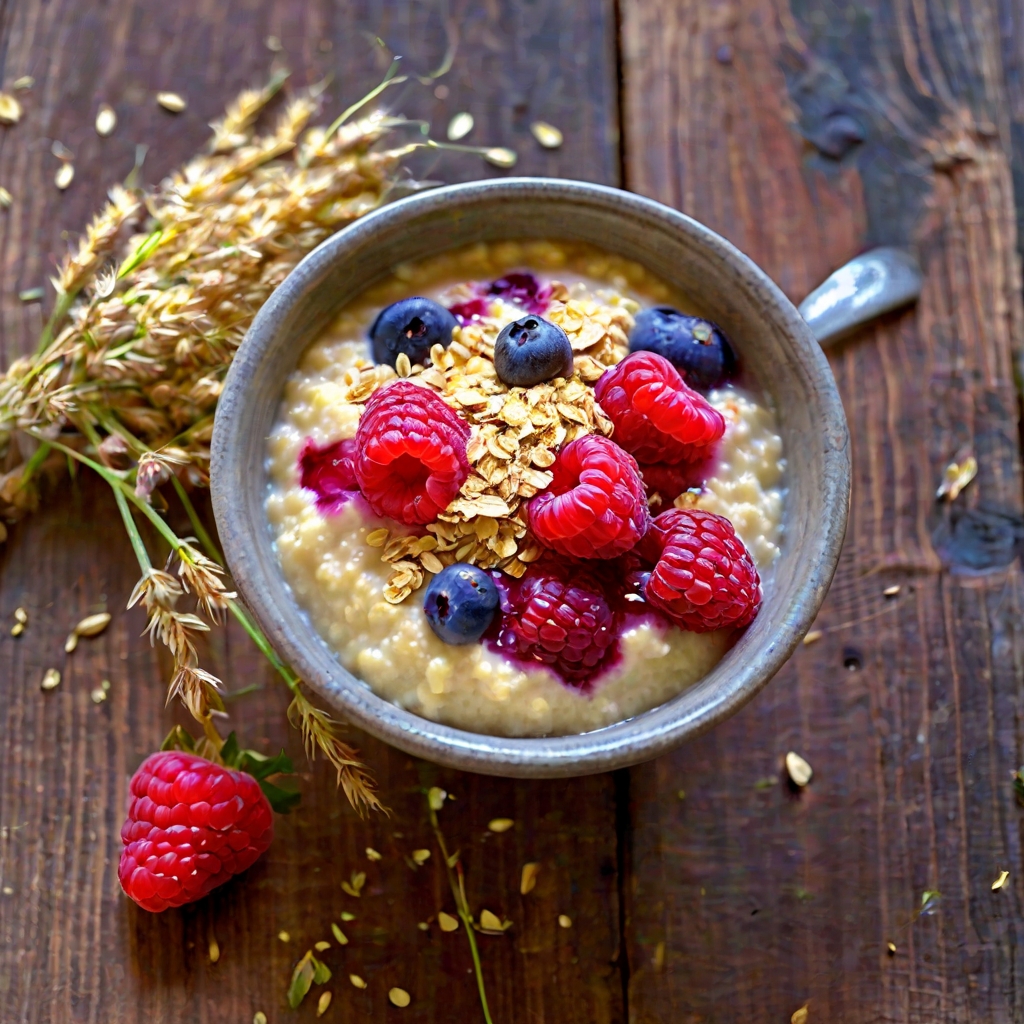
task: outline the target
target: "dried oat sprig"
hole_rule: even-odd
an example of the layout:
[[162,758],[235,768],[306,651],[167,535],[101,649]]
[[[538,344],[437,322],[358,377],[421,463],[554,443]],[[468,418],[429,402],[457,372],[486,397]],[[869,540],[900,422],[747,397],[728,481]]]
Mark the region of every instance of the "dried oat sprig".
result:
[[261,89],[246,89],[228,106],[224,117],[210,124],[214,134],[210,144],[210,150],[215,153],[224,153],[240,147],[251,139],[255,122],[259,115],[289,77],[289,71],[283,70],[274,74],[266,85]]
[[362,817],[369,810],[386,811],[376,794],[373,780],[358,757],[358,752],[342,740],[338,733],[339,723],[335,722],[327,713],[315,707],[304,694],[300,684],[293,689],[294,696],[288,711],[289,721],[301,731],[308,759],[314,760],[318,748],[338,772],[338,782],[351,804]]

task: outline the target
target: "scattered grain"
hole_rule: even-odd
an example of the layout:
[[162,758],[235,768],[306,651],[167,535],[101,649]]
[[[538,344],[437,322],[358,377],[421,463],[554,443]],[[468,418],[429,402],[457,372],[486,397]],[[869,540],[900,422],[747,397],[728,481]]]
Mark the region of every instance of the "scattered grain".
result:
[[354,974],[349,974],[349,980],[353,986],[359,989],[366,989],[367,985],[365,981],[358,975]]
[[414,862],[418,865],[422,865],[431,857],[431,851],[428,849],[419,849],[412,851],[411,855]]
[[17,123],[20,119],[22,111],[19,101],[11,94],[4,92],[0,92],[0,124],[12,125]]
[[490,821],[487,828],[494,833],[503,833],[513,828],[514,824],[513,819],[507,818],[497,818]]
[[289,932],[283,930],[278,932],[278,939],[285,943],[289,942],[291,937]]
[[98,110],[95,122],[95,130],[102,137],[107,137],[113,132],[117,124],[117,118],[116,113],[112,107],[107,104],[101,104]]
[[208,946],[209,959],[211,963],[218,963],[220,956],[220,949],[219,944],[215,936],[210,936]]
[[79,636],[86,637],[93,637],[98,635],[104,631],[111,621],[112,617],[109,613],[105,612],[87,616],[80,621],[75,627],[75,631]]
[[0,208],[7,209],[12,205],[13,199],[11,193],[4,187],[0,186]]
[[69,162],[63,162],[57,172],[54,179],[56,187],[60,190],[65,190],[69,187],[73,180],[75,172],[74,165]]
[[321,1017],[328,1010],[332,998],[332,994],[330,990],[323,991],[319,998],[316,1013],[317,1017]]
[[388,997],[391,1003],[395,1006],[400,1008],[404,1008],[410,1005],[411,998],[408,992],[398,987],[394,987],[389,990]]
[[341,887],[347,894],[357,898],[361,896],[361,891],[365,884],[366,876],[364,872],[352,872],[349,881],[341,883]]
[[505,927],[500,919],[491,911],[484,909],[480,915],[479,924],[482,931],[493,933],[500,933],[504,931]]
[[496,147],[485,150],[484,154],[484,159],[489,163],[495,166],[503,168],[512,168],[516,163],[518,158],[516,152],[508,148],[502,147]]
[[565,929],[568,929],[572,927],[572,919],[568,915],[562,914],[558,916],[558,922],[559,926]]
[[473,115],[467,112],[461,112],[454,115],[449,122],[447,129],[447,136],[450,141],[459,141],[468,135],[472,130],[474,126],[474,120]]
[[267,1018],[265,1014],[261,1011],[257,1011],[254,1015],[253,1020],[253,1024],[267,1024]]
[[12,84],[12,88],[17,91],[31,89],[35,83],[35,79],[30,75],[24,75],[16,79]]
[[100,704],[106,700],[108,695],[107,689],[106,689],[101,686],[93,689],[90,693],[90,697],[93,703]]
[[25,609],[19,606],[14,612],[14,617],[17,622],[24,625],[28,623],[28,615]]
[[438,924],[442,931],[447,932],[452,932],[458,929],[459,925],[458,918],[442,911],[438,915]]
[[883,596],[888,598],[893,597],[899,594],[901,590],[901,585],[894,585],[883,589]]
[[992,891],[997,891],[1004,887],[1005,884],[1009,877],[1009,872],[1006,870],[1002,870],[996,880],[992,883],[991,888]]
[[886,945],[889,956],[894,956],[897,950],[896,944],[889,940]]
[[61,673],[55,668],[48,668],[42,677],[41,686],[42,691],[49,691],[54,689],[61,683]]
[[347,945],[349,940],[338,924],[332,922],[331,929],[335,939],[340,945]]
[[368,846],[365,851],[366,855],[369,860],[374,862],[382,860],[382,855],[378,851]]
[[942,481],[936,493],[937,499],[952,502],[977,475],[978,467],[976,459],[972,454],[961,452],[945,469]]
[[557,149],[563,144],[563,134],[558,128],[546,122],[540,121],[536,121],[530,125],[531,132],[541,146],[548,149]]
[[78,635],[76,632],[72,631],[66,639],[64,646],[64,651],[69,654],[74,652],[77,647],[78,641]]
[[789,777],[796,786],[803,788],[810,782],[813,774],[810,764],[802,756],[790,750],[786,755],[785,764]]
[[266,48],[272,52],[279,52],[283,49],[283,45],[280,39],[275,35],[268,35],[264,41]]
[[322,952],[330,948],[331,946],[330,942],[324,940],[320,940],[314,944],[315,951]]
[[523,865],[521,874],[520,893],[525,895],[533,891],[535,887],[540,868],[540,864],[536,862],[531,862]]
[[185,110],[187,106],[187,100],[179,94],[172,92],[159,92],[156,97],[157,104],[166,110],[172,113],[179,113]]
[[791,1024],[807,1024],[808,1018],[808,1008],[806,1004],[791,1014]]
[[350,912],[346,911],[341,911],[340,916],[341,920],[345,922],[350,922],[355,920],[355,915]]
[[810,645],[820,640],[824,634],[822,630],[812,630],[805,635],[802,642],[805,645]]
[[25,629],[25,625],[21,622],[16,622],[12,627],[10,633],[12,637],[17,637],[21,636]]
[[18,297],[20,301],[27,303],[40,301],[44,295],[44,290],[40,287],[31,288],[23,290],[18,293]]

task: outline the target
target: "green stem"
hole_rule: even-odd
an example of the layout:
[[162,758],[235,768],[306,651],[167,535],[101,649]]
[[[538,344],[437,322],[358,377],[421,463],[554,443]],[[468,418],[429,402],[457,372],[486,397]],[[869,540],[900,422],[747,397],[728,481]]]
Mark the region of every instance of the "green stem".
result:
[[36,471],[45,459],[51,450],[51,445],[44,441],[33,454],[26,464],[19,485],[19,489],[27,485],[34,475]]
[[406,81],[406,76],[395,77],[401,58],[396,57],[393,61],[383,79],[376,87],[358,101],[346,109],[327,129],[324,136],[325,141],[330,139],[351,116],[390,86]]
[[117,488],[112,488],[113,493],[141,570],[145,575],[153,568],[140,533],[132,515],[124,494]]
[[205,550],[208,556],[216,562],[223,568],[225,563],[223,558],[201,521],[196,510],[178,477],[172,474],[171,482],[187,514],[196,536]]
[[445,863],[446,872],[460,918],[462,919],[469,943],[485,1024],[493,1024],[489,1011],[485,989],[481,960],[475,938],[475,931],[461,879],[457,880],[449,858],[447,847],[434,809],[429,803],[429,793],[427,797],[430,821]]
[[47,350],[52,341],[57,327],[69,311],[74,300],[78,293],[78,289],[73,292],[60,292],[55,307],[40,336],[36,354],[41,355]]

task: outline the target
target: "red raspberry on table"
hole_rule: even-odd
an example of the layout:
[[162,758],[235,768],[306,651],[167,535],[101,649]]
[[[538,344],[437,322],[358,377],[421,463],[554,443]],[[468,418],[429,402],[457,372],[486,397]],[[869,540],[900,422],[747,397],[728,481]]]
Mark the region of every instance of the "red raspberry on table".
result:
[[744,627],[755,618],[761,603],[760,579],[750,554],[726,517],[695,509],[671,509],[656,517],[641,546],[641,553],[655,563],[643,590],[647,601],[683,628],[695,632]]
[[469,471],[466,446],[470,433],[469,425],[433,392],[407,381],[400,380],[380,388],[370,397],[361,416],[356,436],[355,476],[363,495],[376,515],[387,516],[407,524],[425,524],[435,520],[457,494]]
[[725,431],[725,418],[697,392],[690,388],[669,361],[653,352],[642,351],[631,354],[603,374],[595,383],[595,396],[615,428],[613,435],[615,442],[630,452],[642,463],[669,463],[692,462],[704,458]]
[[549,487],[531,500],[528,507],[530,529],[541,543],[562,554],[581,559],[608,559],[631,549],[644,534],[650,520],[644,488],[635,459],[611,440],[598,435],[586,435],[569,443],[559,452],[553,468],[553,479]]
[[496,642],[497,648],[506,654],[548,665],[565,681],[578,686],[589,681],[614,658],[617,648],[617,620],[599,582],[589,573],[576,567],[562,567],[542,563],[532,565],[521,579],[511,587],[505,602]]
[[124,845],[117,875],[126,894],[143,909],[157,912],[197,900],[252,865],[271,843],[273,831],[271,806],[255,778],[246,773],[226,768],[188,752],[166,751],[150,755],[131,778],[128,814],[120,834]]

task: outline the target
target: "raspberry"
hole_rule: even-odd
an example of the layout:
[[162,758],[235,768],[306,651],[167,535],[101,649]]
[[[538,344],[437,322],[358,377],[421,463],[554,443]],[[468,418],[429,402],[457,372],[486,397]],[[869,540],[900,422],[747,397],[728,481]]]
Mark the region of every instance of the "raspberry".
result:
[[588,682],[614,659],[617,649],[617,620],[596,578],[586,571],[542,563],[533,565],[519,582],[512,585],[506,599],[495,646],[505,654],[548,665],[566,682],[578,686]]
[[663,463],[641,464],[639,468],[648,496],[656,494],[661,498],[662,506],[667,508],[682,493],[692,487],[700,487],[707,475],[703,467],[690,464],[671,465]]
[[642,553],[656,563],[644,589],[646,600],[683,628],[696,632],[745,627],[755,618],[761,603],[760,579],[752,558],[727,518],[695,509],[671,509],[655,518],[642,544]]
[[131,778],[128,814],[120,834],[124,845],[117,875],[126,894],[144,909],[155,912],[193,902],[252,865],[271,843],[273,830],[271,806],[256,780],[250,774],[222,767],[194,754],[168,750],[149,756]]
[[530,526],[535,536],[547,547],[574,558],[611,558],[632,548],[643,535],[650,520],[644,489],[635,460],[612,441],[599,435],[585,435],[566,445],[559,453],[553,468],[553,479],[548,488],[530,501],[528,508]]
[[407,381],[399,380],[377,390],[366,403],[355,438],[357,451],[354,469],[361,491],[374,513],[408,524],[425,524],[435,520],[457,494],[468,473],[466,445],[470,432],[468,425],[433,392]]
[[355,478],[353,462],[357,451],[356,441],[352,439],[339,441],[321,448],[317,447],[311,439],[306,440],[299,457],[300,483],[302,487],[313,491],[316,496],[316,506],[322,513],[329,514],[338,511],[342,506],[359,488]]
[[725,429],[725,418],[698,393],[687,386],[678,372],[665,358],[652,352],[642,351],[631,354],[601,376],[595,386],[595,395],[603,410],[615,426],[614,440],[643,463],[664,463],[673,464],[696,461],[708,455],[711,446],[721,438]]

